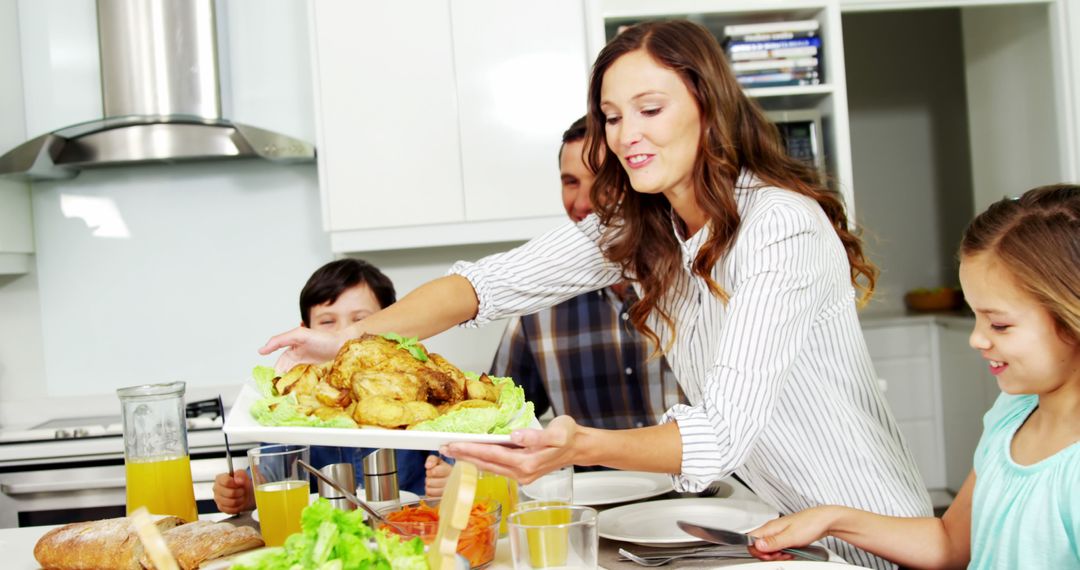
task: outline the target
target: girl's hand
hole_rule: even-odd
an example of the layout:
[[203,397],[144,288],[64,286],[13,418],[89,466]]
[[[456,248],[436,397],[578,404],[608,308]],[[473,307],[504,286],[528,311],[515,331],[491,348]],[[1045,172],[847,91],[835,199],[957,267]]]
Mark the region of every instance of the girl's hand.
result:
[[831,507],[816,507],[776,519],[748,533],[758,538],[749,549],[752,555],[762,560],[788,560],[794,558],[789,554],[779,552],[781,549],[808,545],[828,535],[835,516]]
[[218,474],[215,478],[213,488],[215,504],[221,512],[232,514],[253,510],[255,506],[253,487],[250,478],[245,470],[237,470],[231,478],[228,473]]
[[575,447],[578,426],[570,416],[559,416],[550,422],[546,429],[540,430],[533,429],[517,430],[511,434],[511,442],[518,447],[509,447],[497,444],[469,443],[452,443],[445,446],[439,451],[444,455],[475,464],[479,469],[510,477],[522,484],[528,484],[550,471],[574,464],[574,458],[577,451]]
[[425,466],[426,470],[425,489],[425,495],[429,497],[441,497],[451,472],[452,466],[435,455],[431,455],[426,459]]
[[[297,364],[308,363],[321,363],[333,360],[340,348],[348,338],[331,332],[311,329],[302,326],[273,337],[258,351],[261,355],[266,355],[282,348],[287,348],[279,357],[275,365],[275,370],[279,373],[285,373]],[[345,333],[350,329],[344,329]]]

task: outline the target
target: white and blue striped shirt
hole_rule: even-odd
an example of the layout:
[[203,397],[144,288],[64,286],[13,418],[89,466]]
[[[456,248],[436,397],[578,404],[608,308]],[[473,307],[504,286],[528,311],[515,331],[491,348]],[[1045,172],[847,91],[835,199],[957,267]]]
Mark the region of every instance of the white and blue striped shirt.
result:
[[[931,504],[915,463],[881,394],[860,327],[846,253],[827,216],[811,198],[764,185],[745,172],[735,190],[741,220],[735,240],[713,269],[711,276],[731,297],[727,303],[711,294],[705,281],[691,272],[692,262],[708,236],[708,225],[681,243],[683,262],[670,290],[660,303],[676,323],[675,338],[666,356],[690,404],[674,406],[663,419],[677,422],[682,440],[682,467],[674,482],[681,491],[696,491],[733,472],[745,480],[759,496],[785,514],[824,504],[839,504],[892,516],[931,516]],[[579,224],[568,223],[513,250],[472,262],[458,262],[449,270],[470,279],[479,300],[478,316],[465,326],[478,326],[495,319],[530,313],[621,280],[619,267],[604,258],[599,242],[603,229],[594,215]],[[885,569],[892,565],[830,537],[824,542],[851,562]],[[654,314],[648,322],[666,347],[671,340],[671,330]]]

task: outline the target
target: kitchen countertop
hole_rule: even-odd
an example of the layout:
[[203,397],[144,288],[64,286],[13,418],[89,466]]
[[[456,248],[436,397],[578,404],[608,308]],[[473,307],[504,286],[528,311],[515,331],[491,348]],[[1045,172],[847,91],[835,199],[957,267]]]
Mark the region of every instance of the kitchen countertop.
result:
[[915,323],[936,323],[948,326],[959,326],[965,328],[971,328],[974,317],[969,311],[927,312],[898,311],[898,312],[863,313],[859,315],[860,322],[863,328],[873,328]]

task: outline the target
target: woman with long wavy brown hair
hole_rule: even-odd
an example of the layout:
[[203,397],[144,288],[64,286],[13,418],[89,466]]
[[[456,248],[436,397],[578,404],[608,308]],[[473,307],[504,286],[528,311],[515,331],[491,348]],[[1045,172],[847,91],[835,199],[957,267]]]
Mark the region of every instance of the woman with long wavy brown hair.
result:
[[[646,47],[652,59],[681,75],[699,107],[703,122],[693,172],[696,202],[713,230],[693,262],[693,273],[705,281],[714,294],[726,299],[728,294],[711,278],[711,271],[735,237],[740,219],[734,196],[734,187],[741,170],[748,170],[770,186],[787,189],[813,198],[828,216],[846,250],[853,284],[861,290],[860,301],[868,300],[874,289],[877,270],[864,255],[860,241],[848,228],[847,218],[838,195],[820,183],[817,169],[785,154],[777,128],[768,121],[756,103],[744,95],[728,65],[717,55],[715,39],[697,25],[682,20],[646,26],[634,26],[614,38],[595,61],[589,95],[588,129],[592,133],[603,133],[608,118],[600,104],[603,73],[622,55]],[[633,324],[657,341],[646,320],[654,310],[670,325],[670,317],[657,303],[671,287],[674,271],[682,257],[676,238],[671,231],[671,205],[665,197],[633,191],[628,170],[617,160],[598,160],[605,155],[613,159],[614,151],[607,147],[605,137],[592,136],[587,157],[594,157],[589,166],[598,173],[590,198],[602,224],[620,228],[606,236],[606,255],[631,275],[637,276],[644,295],[631,312]]]
[[[271,338],[262,353],[288,347],[277,365],[328,360],[344,341],[365,332],[388,332],[427,337],[460,323],[472,326],[545,308],[582,293],[629,279],[640,297],[631,317],[667,357],[690,404],[671,407],[661,425],[627,430],[589,429],[562,415],[542,430],[517,430],[510,437],[519,447],[453,443],[442,452],[527,483],[554,469],[571,464],[670,473],[680,491],[698,491],[734,471],[779,512],[792,513],[818,504],[840,504],[898,517],[930,514],[929,496],[882,395],[859,326],[855,305],[872,291],[875,273],[848,226],[840,200],[819,182],[814,170],[783,155],[777,132],[734,82],[719,45],[704,27],[685,21],[643,23],[624,31],[602,50],[593,68],[589,92],[589,151],[598,172],[592,201],[599,214],[567,224],[510,251],[451,267],[450,275],[422,286],[395,304],[334,337],[300,329]],[[825,543],[851,562],[884,569],[892,565],[830,537]]]

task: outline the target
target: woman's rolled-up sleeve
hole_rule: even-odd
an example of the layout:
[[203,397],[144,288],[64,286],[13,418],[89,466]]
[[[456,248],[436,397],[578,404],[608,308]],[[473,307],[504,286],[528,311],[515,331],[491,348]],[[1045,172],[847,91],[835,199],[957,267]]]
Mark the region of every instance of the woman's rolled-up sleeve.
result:
[[476,327],[498,319],[532,313],[557,304],[572,297],[616,283],[620,280],[620,270],[616,265],[605,259],[598,243],[602,228],[594,215],[579,223],[569,222],[509,251],[491,255],[474,262],[458,261],[447,273],[460,275],[469,280],[476,292],[479,303],[478,315],[472,320],[464,322],[461,326]]
[[712,482],[728,475],[744,463],[771,417],[792,365],[804,344],[822,300],[830,243],[820,235],[820,223],[811,211],[801,208],[777,207],[764,212],[757,220],[745,220],[742,234],[733,247],[731,263],[737,264],[724,321],[716,341],[715,360],[699,367],[705,371],[700,400],[694,405],[677,405],[666,413],[662,422],[677,422],[683,445],[681,474],[675,477],[676,487],[683,491],[701,491]]

